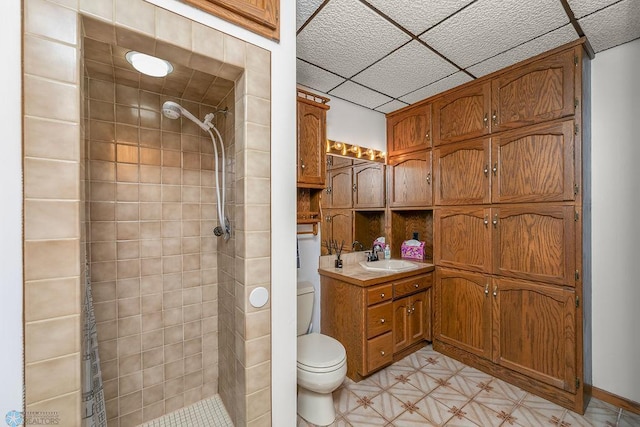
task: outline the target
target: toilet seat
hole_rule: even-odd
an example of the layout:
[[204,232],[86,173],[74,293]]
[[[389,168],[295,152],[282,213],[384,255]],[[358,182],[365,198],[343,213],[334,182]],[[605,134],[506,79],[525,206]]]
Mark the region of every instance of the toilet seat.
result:
[[297,337],[297,368],[305,371],[317,373],[330,372],[337,370],[345,363],[346,357],[346,351],[340,342],[328,336],[316,333],[312,333]]

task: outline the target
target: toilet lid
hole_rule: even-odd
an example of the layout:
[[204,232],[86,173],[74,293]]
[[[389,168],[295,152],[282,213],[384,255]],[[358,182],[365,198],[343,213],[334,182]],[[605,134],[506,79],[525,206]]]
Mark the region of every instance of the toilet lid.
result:
[[344,363],[346,356],[346,351],[342,344],[338,341],[328,336],[316,333],[312,333],[297,337],[297,363],[300,368],[311,371],[325,370]]

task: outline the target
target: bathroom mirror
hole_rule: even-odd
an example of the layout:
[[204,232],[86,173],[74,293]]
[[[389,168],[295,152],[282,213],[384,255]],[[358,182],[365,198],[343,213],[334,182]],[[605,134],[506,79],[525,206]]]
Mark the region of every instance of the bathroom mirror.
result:
[[370,250],[373,242],[377,237],[385,236],[385,164],[379,161],[373,161],[368,158],[355,158],[327,153],[326,187],[321,197],[322,217],[321,225],[322,247],[321,254],[326,255],[330,253],[329,245],[332,240],[340,244],[344,241],[343,252]]

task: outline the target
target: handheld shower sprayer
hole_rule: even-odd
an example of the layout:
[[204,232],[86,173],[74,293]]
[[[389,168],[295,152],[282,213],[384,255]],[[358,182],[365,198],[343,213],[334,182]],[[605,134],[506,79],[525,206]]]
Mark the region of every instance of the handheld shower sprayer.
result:
[[[228,219],[225,215],[225,191],[226,187],[225,182],[225,155],[224,144],[221,135],[212,123],[214,117],[214,113],[210,113],[205,116],[204,122],[200,121],[187,110],[176,102],[170,101],[165,101],[162,107],[162,112],[165,117],[169,119],[178,119],[182,115],[195,123],[210,135],[214,151],[216,170],[215,181],[216,179],[216,191],[217,201],[218,219],[221,225],[214,228],[214,234],[217,236],[223,236],[226,241],[230,238],[231,228]],[[217,135],[221,150],[222,163],[221,170],[218,170],[218,150],[216,140],[211,130]],[[222,177],[222,186],[220,186],[218,176],[221,171]],[[224,112],[226,117],[226,110]]]
[[[172,119],[178,119],[181,115],[187,118],[195,123],[205,131],[209,131],[210,127],[206,124],[202,122],[194,116],[187,110],[178,104],[172,101],[165,101],[162,107],[162,111],[165,117]],[[209,126],[214,126],[209,123]]]

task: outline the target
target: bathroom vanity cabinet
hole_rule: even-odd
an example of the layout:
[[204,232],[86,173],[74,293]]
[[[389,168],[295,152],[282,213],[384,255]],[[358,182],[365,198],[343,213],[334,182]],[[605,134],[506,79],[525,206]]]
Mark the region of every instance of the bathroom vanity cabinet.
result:
[[321,332],[335,338],[343,344],[347,353],[347,376],[353,380],[358,381],[418,349],[431,339],[431,294],[433,265],[426,264],[418,269],[394,274],[369,272],[356,265],[345,265],[344,269],[322,268],[319,271],[321,278]]

